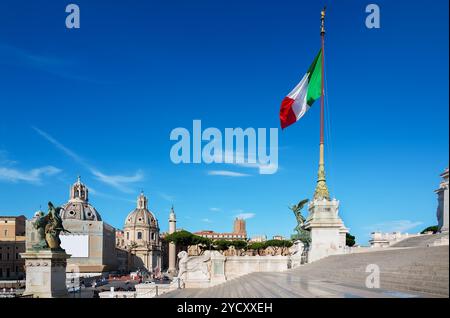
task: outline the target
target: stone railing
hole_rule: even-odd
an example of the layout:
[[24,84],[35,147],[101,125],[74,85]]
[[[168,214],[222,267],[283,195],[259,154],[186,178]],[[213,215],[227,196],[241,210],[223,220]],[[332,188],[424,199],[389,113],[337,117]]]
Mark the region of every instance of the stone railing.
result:
[[139,284],[135,285],[136,291],[115,291],[113,286],[110,291],[107,291],[99,293],[99,298],[152,298],[174,290],[180,288],[180,283],[176,278],[172,283],[168,284],[163,284],[147,283]]
[[281,272],[301,264],[301,253],[296,256],[247,256],[225,256],[216,251],[211,252],[207,251],[205,255],[199,256],[188,257],[182,260],[183,264],[180,278],[184,288],[205,288],[217,285],[229,280],[251,273],[258,272]]

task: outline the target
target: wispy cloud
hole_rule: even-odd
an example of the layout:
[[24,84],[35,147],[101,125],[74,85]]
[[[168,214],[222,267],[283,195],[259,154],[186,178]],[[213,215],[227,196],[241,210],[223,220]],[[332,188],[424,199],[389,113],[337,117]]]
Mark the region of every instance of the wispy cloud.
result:
[[80,64],[75,60],[53,56],[43,55],[36,54],[20,48],[9,45],[0,44],[0,64],[5,64],[24,67],[30,67],[62,78],[80,81],[85,81],[93,83],[102,84],[107,83],[107,81],[99,80],[80,75]]
[[0,180],[3,181],[15,183],[20,182],[25,182],[35,184],[42,184],[42,177],[47,176],[52,176],[57,174],[61,172],[61,170],[53,166],[45,166],[43,167],[37,168],[25,171],[26,170],[21,170],[12,168],[0,167]]
[[139,169],[135,174],[131,176],[115,175],[107,175],[101,172],[96,169],[91,169],[91,173],[94,175],[97,180],[102,182],[115,188],[123,192],[133,192],[126,185],[140,181],[143,179],[143,174]]
[[235,216],[235,217],[246,220],[247,219],[249,219],[254,217],[257,215],[254,213],[241,213],[236,215]]
[[[232,151],[226,150],[221,154],[216,153],[213,157],[215,162],[222,162],[226,164],[240,167],[245,168],[257,169],[261,175],[261,171],[266,170],[271,170],[275,169],[276,170],[280,168],[277,162],[275,165],[275,163],[263,164],[256,160],[258,154],[254,153],[245,153],[237,151]],[[256,162],[252,163],[248,162],[250,157],[254,157]],[[277,150],[272,148],[271,148],[271,150]]]
[[250,176],[249,174],[241,173],[225,170],[210,170],[212,171],[208,171],[208,175],[215,176],[219,176],[236,177],[245,177]]
[[215,212],[220,212],[221,210],[221,209],[216,207],[213,207],[209,208],[210,211]]
[[175,196],[167,194],[167,193],[162,192],[158,192],[158,195],[162,198],[167,201],[172,202],[175,200]]
[[393,232],[405,232],[414,228],[424,223],[420,221],[402,220],[392,220],[394,221],[389,221],[375,224],[364,227],[368,230],[372,231]]
[[208,223],[213,223],[210,219],[206,218],[204,218],[200,220],[203,222]]
[[78,163],[88,168],[90,168],[84,160],[74,152],[59,142],[50,135],[49,134],[34,126],[31,127],[39,134],[61,151],[68,156],[74,160]]
[[0,150],[0,165],[12,165],[17,164],[17,161],[12,160],[8,158],[9,153],[5,150]]
[[96,196],[106,198],[112,200],[118,200],[133,203],[137,202],[128,198],[124,198],[113,195],[108,194],[98,191],[95,189],[91,187],[89,187],[89,191],[90,193],[95,195]]
[[143,178],[143,174],[141,170],[138,170],[135,174],[130,176],[120,175],[108,175],[102,172],[97,168],[88,163],[85,159],[70,149],[65,146],[54,138],[51,135],[36,127],[32,127],[37,133],[43,137],[66,155],[85,168],[90,171],[95,178],[99,181],[110,186],[115,188],[120,191],[128,193],[134,192],[128,185],[141,181]]

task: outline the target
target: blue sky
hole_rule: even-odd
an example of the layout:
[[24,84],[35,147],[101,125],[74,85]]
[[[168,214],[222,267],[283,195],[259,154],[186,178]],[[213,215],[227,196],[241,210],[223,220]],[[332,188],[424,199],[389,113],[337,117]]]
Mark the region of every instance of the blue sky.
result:
[[[24,214],[29,217],[49,200],[59,205],[67,201],[70,186],[79,174],[91,190],[90,200],[107,222],[120,229],[141,188],[149,197],[149,206],[159,220],[162,232],[166,230],[169,208],[174,203],[179,226],[192,231],[207,229],[230,231],[235,215],[246,215],[249,235],[291,235],[296,220],[287,205],[312,196],[316,180],[319,132],[319,106],[318,101],[301,121],[279,133],[279,171],[274,175],[260,175],[257,169],[232,165],[174,165],[170,159],[170,131],[177,127],[191,128],[193,119],[201,119],[203,127],[279,128],[278,112],[281,101],[303,76],[320,46],[319,20],[322,3],[315,1],[210,1],[204,0],[188,1],[72,1],[81,7],[81,29],[65,29],[65,1],[30,1],[4,0],[0,7],[0,215]],[[351,0],[329,4],[327,16],[326,60],[329,132],[326,141],[326,169],[330,191],[341,203],[340,215],[360,243],[366,243],[371,230],[416,232],[429,225],[436,224],[435,214],[437,205],[435,190],[439,183],[439,173],[448,166],[448,1],[376,1],[381,10],[381,29],[366,29],[365,24],[367,2]],[[210,175],[219,169],[249,175],[238,177]]]

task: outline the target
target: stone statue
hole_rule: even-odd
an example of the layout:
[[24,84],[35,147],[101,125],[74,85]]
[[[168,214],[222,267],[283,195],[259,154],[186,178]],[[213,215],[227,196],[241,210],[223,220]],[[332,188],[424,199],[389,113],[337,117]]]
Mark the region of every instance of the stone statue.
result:
[[180,251],[177,256],[179,260],[179,263],[178,278],[184,280],[186,279],[187,272],[187,268],[188,254],[186,251]]
[[48,214],[46,215],[42,212],[38,213],[36,221],[33,223],[33,227],[37,230],[39,237],[39,242],[32,247],[38,249],[45,249],[49,248],[53,250],[61,250],[60,246],[61,242],[59,236],[61,232],[66,232],[70,233],[70,231],[64,229],[60,215],[61,207],[56,207],[50,202],[48,202]]
[[294,229],[297,233],[297,239],[301,241],[305,244],[308,245],[310,242],[310,233],[306,230],[304,228],[304,224],[306,220],[304,216],[301,213],[302,208],[304,207],[309,200],[305,199],[300,201],[297,205],[293,205],[289,207],[293,212],[295,216],[297,221],[297,225]]
[[179,263],[179,270],[177,278],[186,288],[194,288],[203,286],[204,287],[209,285],[211,276],[210,273],[211,269],[210,266],[211,260],[211,256],[210,251],[206,251],[203,255],[199,256],[195,256],[189,257],[187,252],[183,251],[178,253]]

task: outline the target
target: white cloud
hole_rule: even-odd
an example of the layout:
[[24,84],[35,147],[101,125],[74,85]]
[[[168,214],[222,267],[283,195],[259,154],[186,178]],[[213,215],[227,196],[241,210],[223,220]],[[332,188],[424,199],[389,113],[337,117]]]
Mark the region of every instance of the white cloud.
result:
[[419,221],[403,220],[392,220],[394,221],[389,221],[375,224],[365,227],[367,229],[371,231],[392,232],[405,232],[414,228],[424,223]]
[[212,207],[208,209],[213,212],[218,212],[222,210],[220,208]]
[[72,158],[72,159],[80,164],[85,165],[83,166],[88,167],[87,163],[79,156],[74,152],[63,145],[47,133],[43,131],[36,127],[32,127],[34,130],[57,148],[63,152],[63,153]]
[[204,218],[200,220],[203,222],[208,223],[212,223],[212,221],[211,220],[207,218]]
[[108,83],[107,81],[99,80],[84,76],[80,72],[81,68],[77,60],[70,60],[65,58],[61,58],[53,56],[48,56],[40,55],[10,45],[0,44],[0,64],[12,65],[16,66],[27,67],[46,72],[53,75],[66,79],[84,81],[95,83]]
[[119,197],[116,195],[112,195],[97,191],[97,190],[91,187],[89,187],[89,192],[97,197],[103,197],[112,200],[118,200],[133,203],[137,202],[128,198],[126,198]]
[[254,213],[241,213],[236,215],[235,216],[235,217],[246,220],[247,219],[249,219],[254,217],[257,215]]
[[241,173],[225,170],[211,170],[213,171],[208,171],[208,175],[216,176],[220,176],[237,177],[245,177],[250,176],[249,174]]
[[141,171],[137,171],[134,175],[130,176],[114,175],[106,175],[95,169],[92,169],[91,172],[95,177],[96,179],[121,191],[129,193],[134,192],[130,188],[125,185],[137,182],[143,179],[143,175]]
[[36,184],[41,184],[43,176],[52,176],[61,172],[61,170],[53,166],[46,166],[37,168],[26,171],[12,168],[0,167],[0,180],[14,183],[19,182],[26,182]]
[[142,171],[138,170],[135,174],[130,176],[120,175],[108,175],[102,172],[97,168],[87,163],[85,159],[84,159],[73,151],[62,144],[55,139],[47,133],[36,127],[32,127],[37,133],[43,137],[66,155],[85,168],[91,172],[97,180],[117,189],[118,190],[123,192],[130,193],[134,191],[127,185],[143,180],[143,175]]
[[8,152],[5,150],[0,150],[0,164],[3,165],[12,165],[17,164],[17,161],[10,160],[8,157]]
[[[214,161],[221,162],[231,165],[233,165],[245,168],[251,168],[258,169],[261,175],[261,171],[279,169],[279,165],[274,163],[266,164],[259,163],[256,159],[258,154],[254,153],[248,153],[246,154],[241,152],[225,150],[222,154],[213,154]],[[248,157],[252,155],[256,161],[255,163],[249,163]]]
[[175,198],[173,195],[170,195],[166,193],[162,192],[158,192],[158,195],[162,198],[167,201],[172,202],[176,199]]

